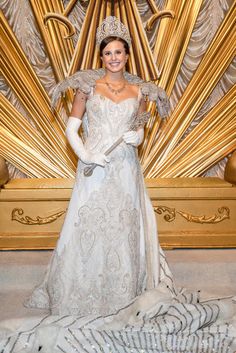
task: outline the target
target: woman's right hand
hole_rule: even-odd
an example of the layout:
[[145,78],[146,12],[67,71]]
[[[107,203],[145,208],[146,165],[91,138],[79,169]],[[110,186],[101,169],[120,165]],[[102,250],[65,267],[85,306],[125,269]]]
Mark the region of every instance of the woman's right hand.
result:
[[140,128],[136,131],[128,131],[123,134],[123,139],[126,144],[129,144],[135,147],[137,147],[142,143],[144,136],[144,129],[142,128]]

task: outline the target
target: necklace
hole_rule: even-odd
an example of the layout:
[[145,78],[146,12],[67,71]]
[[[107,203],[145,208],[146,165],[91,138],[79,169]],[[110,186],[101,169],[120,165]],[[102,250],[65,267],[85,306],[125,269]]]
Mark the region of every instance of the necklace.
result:
[[112,88],[110,82],[109,84],[106,80],[105,82],[108,88],[112,93],[116,95],[120,93],[125,89],[126,85],[125,81],[123,85],[121,88],[117,89]]

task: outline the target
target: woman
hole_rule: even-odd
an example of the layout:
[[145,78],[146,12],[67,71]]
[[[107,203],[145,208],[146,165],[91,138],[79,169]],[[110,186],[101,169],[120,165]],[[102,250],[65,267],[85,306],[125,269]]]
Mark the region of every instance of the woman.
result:
[[[52,353],[56,352],[75,353],[111,352],[122,353],[164,353],[210,353],[232,353],[236,350],[235,327],[230,319],[236,311],[232,299],[221,301],[210,299],[201,302],[200,292],[177,291],[173,284],[170,272],[157,242],[155,216],[149,199],[146,193],[140,166],[137,155],[137,147],[143,140],[142,118],[145,114],[145,98],[157,101],[157,107],[162,116],[167,112],[168,106],[164,92],[155,86],[125,72],[124,68],[128,57],[130,39],[126,28],[114,17],[109,17],[103,23],[97,34],[97,41],[100,45],[101,57],[105,69],[79,72],[57,87],[55,96],[69,87],[77,89],[66,131],[67,137],[79,160],[74,189],[60,237],[44,281],[34,292],[27,305],[40,308],[49,308],[53,315],[29,322],[19,330],[17,335],[7,333],[5,339],[0,340],[0,352],[31,352]],[[105,152],[122,135],[123,141],[108,156]],[[83,122],[85,136],[85,144],[79,137],[77,132]],[[92,175],[86,176],[87,167],[96,164]]]
[[[145,100],[150,91],[158,91],[154,84],[139,84],[131,82],[139,79],[123,73],[128,59],[130,38],[127,29],[115,17],[109,17],[102,25],[97,34],[97,40],[100,45],[100,56],[105,69],[98,73],[91,71],[90,78],[86,77],[81,82],[81,72],[76,76],[79,83],[66,129],[67,138],[79,160],[74,189],[59,241],[43,284],[35,290],[27,305],[33,307],[50,308],[52,314],[62,315],[66,314],[81,315],[95,314],[102,315],[110,314],[125,306],[139,294],[158,285],[160,278],[170,280],[163,271],[169,272],[162,253],[161,271],[154,211],[145,190],[141,169],[137,155],[137,148],[142,142],[144,134],[143,126],[139,126],[135,131],[130,129],[140,117],[145,116],[146,106]],[[121,136],[124,141],[107,156],[105,152]],[[87,167],[93,164],[97,165],[91,177],[84,175]],[[84,145],[78,134],[83,119],[85,135]],[[88,85],[92,77],[92,84]]]

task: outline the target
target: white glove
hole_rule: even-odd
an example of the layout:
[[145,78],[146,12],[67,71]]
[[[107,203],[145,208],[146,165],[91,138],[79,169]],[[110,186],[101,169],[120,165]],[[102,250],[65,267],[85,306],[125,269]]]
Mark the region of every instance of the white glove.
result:
[[144,130],[145,129],[141,128],[136,131],[127,131],[127,132],[123,134],[123,139],[127,144],[131,144],[132,146],[137,147],[142,143],[144,136]]
[[68,120],[66,130],[65,132],[68,140],[73,150],[82,162],[86,164],[96,164],[101,166],[104,167],[106,162],[109,162],[109,158],[102,153],[98,152],[94,153],[88,150],[86,150],[80,137],[79,136],[78,131],[82,122],[82,120],[78,118],[70,116]]

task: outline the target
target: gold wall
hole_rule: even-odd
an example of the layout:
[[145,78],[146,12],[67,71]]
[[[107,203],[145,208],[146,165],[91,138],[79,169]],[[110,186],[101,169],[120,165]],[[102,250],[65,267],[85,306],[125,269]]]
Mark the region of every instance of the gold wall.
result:
[[170,98],[172,110],[170,117],[165,121],[161,121],[154,106],[150,104],[149,109],[152,113],[152,117],[146,127],[145,140],[139,151],[145,177],[151,178],[162,177],[171,177],[222,176],[226,158],[236,147],[236,119],[233,98],[235,94],[235,79],[236,75],[235,54],[236,33],[234,25],[236,14],[236,3],[231,0],[220,1],[206,0],[129,0],[111,1],[99,0],[95,1],[29,0],[4,0],[2,4],[1,19],[2,24],[0,36],[1,46],[2,91],[1,98],[3,108],[0,119],[0,154],[7,160],[11,178],[19,177],[42,178],[63,178],[74,177],[76,160],[65,139],[64,131],[72,100],[72,91],[63,96],[54,111],[51,107],[51,91],[55,84],[79,69],[96,68],[101,66],[94,40],[97,27],[107,15],[114,14],[128,26],[133,39],[133,45],[127,69],[131,72],[139,75],[148,80],[152,80],[166,90]]

